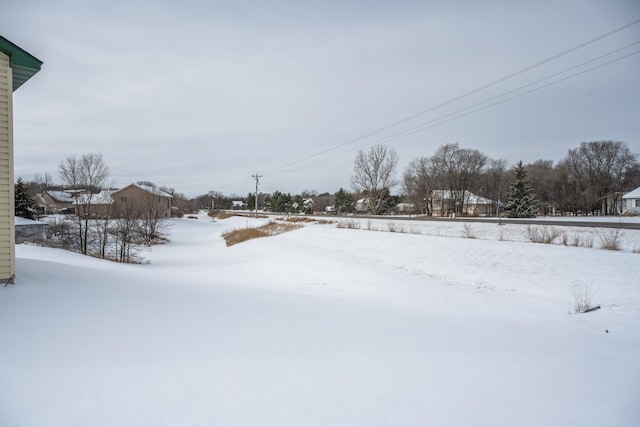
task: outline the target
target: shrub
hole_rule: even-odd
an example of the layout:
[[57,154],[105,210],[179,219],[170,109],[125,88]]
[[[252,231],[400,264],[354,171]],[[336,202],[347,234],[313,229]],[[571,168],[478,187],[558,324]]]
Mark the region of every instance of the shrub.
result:
[[573,290],[574,304],[575,313],[583,313],[592,308],[591,304],[592,294],[591,288],[587,283],[579,282],[573,286]]
[[336,228],[355,229],[360,229],[360,224],[358,221],[350,220],[347,220],[343,221],[339,221]]
[[525,235],[532,243],[539,243],[550,244],[557,238],[561,235],[559,231],[552,227],[550,228],[546,226],[539,227],[535,227],[531,225],[527,225]]
[[464,223],[463,226],[463,231],[464,237],[472,239],[475,239],[476,237],[475,231],[469,223]]
[[405,227],[400,226],[392,221],[389,221],[388,226],[388,230],[389,232],[406,233],[406,230],[403,228]]
[[620,250],[620,238],[622,234],[620,229],[608,229],[597,232],[598,237],[600,241],[602,250],[603,249],[616,251]]

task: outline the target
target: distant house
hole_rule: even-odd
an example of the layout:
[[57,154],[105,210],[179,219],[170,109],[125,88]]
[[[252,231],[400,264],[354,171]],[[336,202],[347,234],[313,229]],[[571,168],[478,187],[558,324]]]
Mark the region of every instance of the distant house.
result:
[[358,212],[368,212],[370,209],[370,199],[368,198],[361,198],[356,201],[355,206],[355,211]]
[[407,214],[416,212],[416,207],[414,203],[401,202],[396,205],[394,209],[395,212]]
[[102,218],[106,218],[111,216],[113,201],[112,197],[115,190],[103,190],[99,193],[95,194],[83,193],[74,198],[74,206],[76,215],[81,217]]
[[[454,212],[460,212],[466,215],[479,216],[483,216],[490,215],[493,202],[492,200],[474,194],[467,190],[465,190],[461,197],[447,190],[434,190],[431,195],[433,210],[434,215],[448,215]],[[462,206],[453,206],[458,203]]]
[[314,200],[311,198],[303,198],[302,205],[304,210],[307,211],[313,211],[315,204]]
[[167,218],[171,217],[171,211],[173,196],[167,192],[163,191],[156,187],[136,184],[132,184],[112,193],[113,204],[112,206],[113,216],[120,216],[131,215],[136,217],[151,218]]
[[640,214],[640,186],[634,190],[622,196],[623,206],[623,212],[631,212],[635,213]]
[[600,215],[618,215],[622,213],[623,209],[623,201],[622,199],[623,193],[619,192],[615,192],[602,197],[599,201],[601,206],[600,211]]
[[45,215],[51,214],[64,213],[75,208],[74,204],[75,200],[73,193],[68,191],[60,191],[48,190],[37,195],[35,199],[38,206]]
[[245,202],[241,200],[233,200],[232,203],[232,209],[236,210],[245,209],[247,207]]

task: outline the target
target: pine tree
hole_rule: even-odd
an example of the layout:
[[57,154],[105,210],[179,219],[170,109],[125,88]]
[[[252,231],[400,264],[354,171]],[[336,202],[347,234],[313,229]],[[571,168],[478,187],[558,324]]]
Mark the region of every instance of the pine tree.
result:
[[514,169],[515,181],[511,184],[508,204],[511,210],[507,212],[507,216],[514,218],[535,218],[537,215],[537,201],[533,190],[529,185],[526,179],[527,173],[521,160]]
[[21,217],[34,220],[37,219],[37,207],[35,201],[28,195],[24,189],[24,184],[21,178],[18,178],[18,180],[14,187],[15,201],[15,215]]
[[353,204],[352,195],[343,189],[341,187],[337,193],[336,191],[334,205],[337,212],[340,213],[348,213],[353,212]]

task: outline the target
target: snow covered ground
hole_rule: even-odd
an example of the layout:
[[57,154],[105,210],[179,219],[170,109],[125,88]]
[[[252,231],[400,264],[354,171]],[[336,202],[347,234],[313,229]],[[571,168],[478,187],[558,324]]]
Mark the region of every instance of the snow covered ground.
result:
[[[236,217],[214,222],[202,215],[197,219],[172,219],[171,242],[146,252],[147,265],[121,265],[51,248],[17,245],[17,284],[0,289],[0,426],[638,426],[640,421],[640,231],[623,230],[619,238],[623,251],[599,250],[600,229],[561,228],[568,241],[585,242],[592,236],[593,247],[528,243],[524,226],[449,222],[391,223],[387,220],[359,220],[358,228],[337,228],[335,224],[309,224],[293,232],[226,247],[221,232],[263,223],[263,219]],[[603,308],[587,314],[574,314],[575,291],[589,289],[592,304]]]

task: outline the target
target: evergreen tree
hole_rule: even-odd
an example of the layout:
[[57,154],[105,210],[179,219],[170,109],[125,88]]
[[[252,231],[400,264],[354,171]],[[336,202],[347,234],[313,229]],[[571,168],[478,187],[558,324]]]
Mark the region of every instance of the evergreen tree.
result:
[[37,206],[35,202],[27,193],[24,188],[24,184],[21,178],[18,178],[18,180],[14,187],[15,201],[15,215],[21,217],[34,220],[37,219]]
[[350,213],[354,211],[353,203],[353,199],[351,194],[344,190],[345,189],[340,188],[338,192],[336,192],[334,205],[337,212],[340,213]]
[[507,217],[518,218],[535,218],[537,215],[537,201],[533,190],[529,185],[526,179],[527,175],[527,172],[522,163],[520,160],[514,169],[515,181],[511,184],[510,193],[508,201],[508,205],[511,210],[507,212]]

